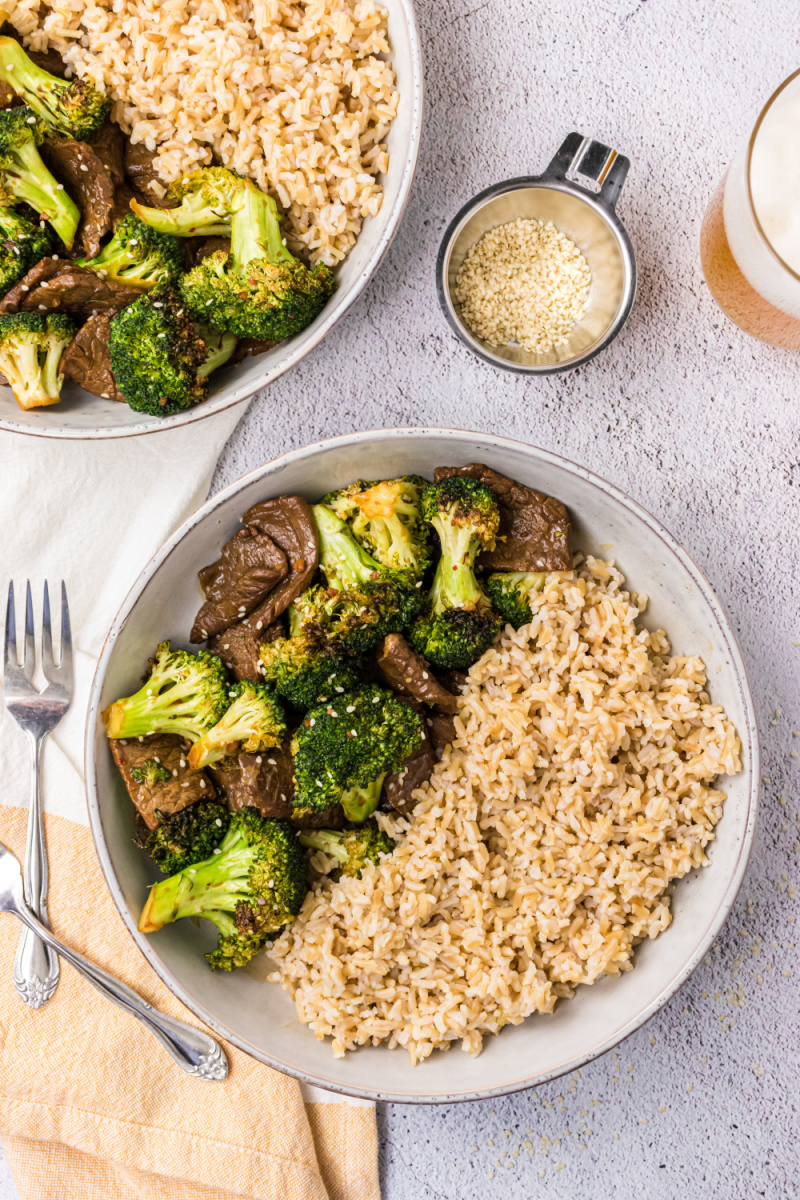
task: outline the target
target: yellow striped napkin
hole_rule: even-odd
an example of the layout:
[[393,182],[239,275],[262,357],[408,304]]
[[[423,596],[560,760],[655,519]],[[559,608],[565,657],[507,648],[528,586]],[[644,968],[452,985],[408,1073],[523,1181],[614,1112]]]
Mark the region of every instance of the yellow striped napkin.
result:
[[[209,1083],[186,1077],[138,1023],[111,1005],[64,963],[55,997],[40,1010],[31,1013],[16,996],[10,974],[20,928],[13,918],[0,916],[0,1138],[23,1200],[226,1200],[235,1196],[266,1200],[379,1200],[374,1107],[315,1091],[304,1094],[299,1084],[226,1045],[232,1071],[225,1083]],[[183,1019],[193,1019],[156,976],[132,942],[108,895],[88,830],[82,774],[82,745],[88,687],[105,632],[135,575],[170,532],[204,498],[218,454],[242,409],[173,432],[100,443],[64,443],[0,434],[0,526],[4,531],[0,584],[32,578],[38,623],[42,579],[67,580],[74,631],[77,689],[72,709],[45,746],[44,790],[50,878],[49,913],[55,934],[139,991],[152,1005]],[[4,711],[0,717],[0,839],[21,857],[24,845],[29,778],[24,737]]]

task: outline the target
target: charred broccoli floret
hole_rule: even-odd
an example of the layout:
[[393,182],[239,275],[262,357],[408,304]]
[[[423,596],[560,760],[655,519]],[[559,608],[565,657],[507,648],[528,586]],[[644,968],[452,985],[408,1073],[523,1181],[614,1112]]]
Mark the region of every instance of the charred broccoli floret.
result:
[[180,237],[228,235],[230,231],[231,217],[242,201],[244,179],[223,167],[206,167],[197,170],[169,185],[168,197],[176,203],[177,207],[166,209],[145,206],[135,199],[131,201],[131,209],[143,222],[159,232]]
[[344,652],[355,656],[365,656],[388,634],[405,630],[419,613],[422,597],[413,575],[386,568],[366,551],[356,540],[345,522],[327,505],[317,504],[312,509],[319,540],[319,562],[328,584],[328,596],[322,607],[325,614],[318,619],[326,627],[329,638]]
[[0,315],[0,370],[6,377],[20,407],[26,409],[54,404],[60,400],[62,381],[58,368],[63,352],[75,336],[76,326],[70,318],[61,314],[44,315],[39,313],[24,312]]
[[185,269],[183,249],[179,240],[171,235],[157,232],[130,212],[116,225],[112,238],[93,259],[80,258],[76,260],[77,265],[92,269],[102,277],[146,291],[174,282]]
[[543,591],[547,574],[540,572],[494,572],[485,579],[485,587],[496,611],[505,623],[511,624],[516,631],[533,620],[529,596],[531,591]]
[[326,495],[323,500],[350,528],[357,541],[385,567],[409,573],[420,579],[430,562],[430,526],[423,520],[420,510],[420,494],[427,484],[420,476],[404,476],[399,478],[369,483],[357,481],[347,487]]
[[20,44],[10,37],[2,36],[0,40],[0,78],[38,117],[48,133],[82,141],[90,140],[99,130],[111,108],[111,99],[101,94],[84,79],[76,78],[65,80],[53,76],[33,62]]
[[216,801],[196,802],[168,817],[163,818],[159,826],[147,834],[142,846],[152,857],[164,875],[172,875],[195,863],[210,857],[220,848],[231,819],[231,814],[226,805]]
[[295,630],[290,637],[263,644],[260,650],[263,678],[274,685],[279,695],[294,707],[303,711],[327,699],[331,699],[357,686],[360,681],[357,666],[345,660],[319,625],[311,625],[305,632],[295,619]]
[[206,732],[191,748],[188,756],[189,768],[200,769],[224,758],[242,753],[255,754],[280,744],[286,735],[287,729],[283,708],[271,690],[263,684],[243,680],[230,688],[231,705],[215,726]]
[[49,226],[32,221],[12,208],[0,207],[0,295],[4,295],[33,266],[53,250],[54,238]]
[[137,783],[152,787],[155,783],[164,782],[170,778],[170,772],[155,759],[146,759],[140,767],[133,767],[130,772],[132,779]]
[[10,199],[29,204],[55,231],[69,250],[72,246],[80,218],[80,212],[65,190],[51,174],[40,157],[37,147],[43,139],[42,126],[31,108],[17,107],[0,111],[0,198],[5,205]]
[[156,416],[172,415],[202,402],[208,394],[208,375],[230,357],[237,340],[230,334],[221,339],[214,335],[205,340],[202,328],[191,321],[176,290],[171,287],[160,287],[143,295],[123,309],[110,323],[108,346],[113,373],[118,387],[133,410]]
[[181,279],[181,294],[191,314],[216,328],[234,333],[238,336],[277,341],[297,334],[316,317],[335,289],[335,280],[329,268],[321,264],[309,269],[296,259],[284,245],[275,199],[260,192],[250,180],[244,182],[243,202],[231,217],[231,254],[219,251],[205,258]]
[[322,851],[339,861],[338,872],[344,876],[359,877],[366,866],[379,863],[381,855],[391,854],[395,846],[393,839],[379,829],[374,820],[368,820],[356,828],[347,830],[313,829],[303,830],[298,833],[299,842],[309,849]]
[[246,807],[231,818],[229,827],[216,852],[153,886],[141,915],[138,927],[141,932],[153,932],[172,922],[188,916],[200,916],[212,922],[220,932],[218,948],[206,956],[213,969],[232,970],[245,964],[260,950],[270,935],[276,933],[297,915],[308,888],[306,858],[290,825],[284,821],[262,818],[255,808]]
[[149,676],[138,692],[128,697],[117,700],[104,711],[103,718],[108,738],[144,737],[156,733],[174,733],[195,742],[216,724],[229,705],[227,677],[225,669],[219,658],[207,651],[201,651],[196,654],[183,650],[171,650],[169,640],[158,645]]
[[292,739],[295,776],[294,809],[301,815],[323,812],[340,802],[349,821],[362,822],[376,809],[385,774],[398,768],[422,743],[423,719],[391,692],[377,685],[366,685],[356,691],[342,694],[335,699],[310,709]]
[[493,642],[502,624],[475,575],[474,564],[478,550],[493,548],[499,524],[499,509],[493,492],[485,485],[473,479],[457,476],[426,487],[421,499],[422,514],[439,535],[442,551],[425,611],[415,623],[410,634],[412,645],[436,667],[444,669],[459,669],[472,665]]

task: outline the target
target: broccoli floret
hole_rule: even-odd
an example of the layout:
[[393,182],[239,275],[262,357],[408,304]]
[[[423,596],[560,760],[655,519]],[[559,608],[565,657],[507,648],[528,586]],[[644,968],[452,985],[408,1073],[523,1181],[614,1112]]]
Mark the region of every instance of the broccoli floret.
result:
[[162,818],[160,826],[148,833],[143,845],[164,875],[172,875],[195,863],[210,857],[221,846],[231,819],[231,814],[226,805],[216,801],[195,803],[168,817]]
[[421,495],[421,508],[424,518],[432,524],[439,536],[442,551],[424,613],[415,623],[410,634],[412,643],[434,666],[444,669],[460,669],[472,665],[493,642],[502,624],[475,575],[474,564],[478,550],[493,548],[499,524],[499,509],[493,492],[486,485],[467,477],[454,477],[440,483],[429,485]]
[[220,251],[208,256],[183,277],[180,284],[182,296],[192,314],[217,328],[245,337],[278,341],[298,333],[316,317],[335,289],[335,280],[329,268],[321,264],[309,269],[296,259],[284,245],[275,199],[259,191],[251,181],[245,181],[242,205],[231,216],[231,254]]
[[541,572],[494,572],[485,579],[485,587],[496,611],[505,623],[510,624],[517,630],[532,620],[532,613],[529,596],[531,591],[543,591],[546,574]]
[[288,638],[281,638],[261,646],[260,652],[263,678],[274,685],[279,695],[295,708],[303,711],[328,698],[333,698],[357,686],[360,681],[357,666],[340,659],[334,647],[324,640],[301,631]]
[[410,625],[420,610],[422,597],[413,575],[384,567],[359,544],[344,521],[327,505],[319,504],[311,507],[319,539],[319,560],[328,584],[328,596],[325,606],[326,617],[321,622],[327,625],[328,635],[346,654],[365,656],[390,633],[400,632]]
[[221,167],[200,168],[168,187],[168,195],[178,206],[166,209],[145,206],[135,199],[131,200],[131,210],[155,231],[180,237],[229,235],[230,231],[231,217],[242,201],[244,179],[233,172]]
[[141,767],[133,767],[130,772],[132,778],[135,782],[152,787],[155,783],[167,781],[170,777],[170,771],[154,759],[146,759]]
[[158,645],[150,674],[138,692],[114,702],[102,713],[107,736],[114,739],[140,737],[156,733],[176,734],[195,742],[218,722],[230,703],[226,671],[219,658],[207,651],[201,651],[196,654],[183,650],[171,650],[169,640]]
[[118,387],[133,410],[156,416],[172,415],[202,402],[208,394],[207,374],[229,358],[236,343],[236,338],[219,339],[215,336],[210,347],[202,335],[201,328],[190,320],[176,290],[171,287],[160,287],[143,295],[123,309],[110,323],[108,346],[113,373]]
[[379,829],[374,820],[367,820],[357,828],[347,830],[313,829],[303,830],[298,833],[298,839],[302,845],[313,850],[320,850],[337,859],[339,864],[338,871],[343,876],[359,877],[366,866],[379,863],[381,855],[392,854],[396,844],[391,837]]
[[286,736],[287,728],[283,708],[270,689],[263,684],[243,680],[231,687],[229,694],[232,700],[230,706],[214,727],[206,732],[191,748],[188,758],[190,769],[200,769],[224,758],[242,753],[255,754],[279,745]]
[[217,852],[153,886],[141,915],[138,927],[141,932],[152,932],[186,916],[200,916],[214,923],[220,934],[218,948],[206,956],[212,968],[232,970],[245,964],[262,947],[269,936],[276,933],[297,915],[308,888],[306,858],[289,823],[262,817],[255,808],[245,807],[231,818],[228,830]]
[[430,526],[423,520],[420,510],[420,493],[428,485],[420,476],[405,476],[399,478],[371,483],[357,481],[348,487],[326,495],[323,500],[349,527],[358,542],[364,547],[385,567],[410,573],[420,579],[430,563]]
[[18,107],[0,111],[0,186],[2,203],[7,204],[10,199],[27,203],[46,221],[50,224],[69,250],[72,246],[80,218],[80,212],[65,190],[51,174],[40,157],[37,146],[42,140],[42,130],[39,120],[30,108]]
[[343,694],[310,710],[292,738],[295,779],[294,808],[301,815],[322,812],[341,802],[348,820],[363,822],[377,807],[383,780],[388,772],[395,770],[422,744],[423,719],[393,693],[377,685],[365,685],[356,691]]
[[70,318],[60,314],[43,315],[39,313],[24,312],[0,315],[0,369],[6,377],[21,408],[26,409],[54,404],[59,401],[63,379],[57,373],[61,356],[75,336],[76,326]]
[[48,133],[83,141],[91,139],[99,130],[111,108],[111,99],[98,92],[85,80],[78,78],[64,80],[53,76],[32,61],[18,42],[8,37],[0,37],[0,79],[38,116]]
[[185,269],[183,249],[179,240],[171,235],[157,232],[130,212],[117,224],[111,239],[93,259],[80,258],[75,261],[77,265],[92,269],[102,277],[146,291],[173,282]]
[[44,257],[50,254],[54,246],[54,237],[49,227],[43,224],[35,223],[13,209],[0,207],[0,295],[4,295],[32,267]]

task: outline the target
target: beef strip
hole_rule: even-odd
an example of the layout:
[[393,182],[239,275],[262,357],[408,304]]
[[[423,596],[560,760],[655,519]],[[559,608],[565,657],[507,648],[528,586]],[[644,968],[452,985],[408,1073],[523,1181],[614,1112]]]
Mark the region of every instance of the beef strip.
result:
[[264,602],[244,620],[210,639],[207,644],[207,648],[219,657],[237,680],[260,681],[260,646],[284,635],[283,623],[279,620],[264,628],[258,613]]
[[120,220],[129,214],[131,201],[134,197],[134,191],[124,182],[115,186],[114,195],[114,202],[110,217],[112,229],[115,229]]
[[253,610],[286,576],[289,569],[285,554],[266,533],[261,532],[252,525],[246,524],[224,546],[218,561],[204,568],[198,573],[206,598],[197,615],[190,634],[190,642],[201,642],[229,628]]
[[320,827],[327,828],[341,828],[344,823],[343,809],[338,805],[324,813],[308,817],[295,817],[292,806],[294,791],[293,765],[289,744],[285,744],[280,747],[266,751],[259,755],[242,754],[238,756],[238,766],[227,770],[211,768],[211,773],[218,786],[225,794],[229,808],[235,812],[247,806],[256,807],[263,817],[289,820],[298,828]]
[[111,366],[108,344],[110,321],[118,310],[111,310],[90,317],[64,352],[59,365],[59,373],[76,383],[85,390],[104,399],[125,402],[125,398],[117,388]]
[[453,742],[456,735],[455,726],[452,716],[439,713],[431,713],[426,718],[427,733],[435,749],[442,750]]
[[246,357],[259,355],[269,350],[278,343],[261,339],[247,338],[243,338],[238,340],[237,344],[231,357],[228,361],[232,365],[243,361]]
[[139,290],[101,278],[88,268],[80,267],[70,261],[56,257],[44,257],[0,300],[0,314],[21,311],[67,311],[85,319],[97,312],[124,307],[142,294]]
[[174,203],[167,195],[166,186],[159,176],[154,166],[155,152],[148,150],[144,143],[133,144],[126,140],[124,159],[124,167],[127,180],[141,203],[153,207],[167,208],[174,207]]
[[215,252],[223,249],[227,254],[230,250],[230,238],[222,236],[206,236],[184,239],[190,246],[191,251],[192,265],[196,265]]
[[309,586],[318,564],[318,547],[316,531],[311,511],[305,500],[298,496],[282,496],[253,506],[244,514],[243,522],[254,526],[269,536],[285,553],[289,567],[289,574],[274,590],[261,608],[259,615],[265,629]]
[[45,164],[64,186],[81,211],[81,220],[76,234],[75,247],[81,249],[83,256],[93,258],[99,253],[102,238],[111,230],[111,215],[114,203],[114,183],[102,160],[91,146],[86,143],[65,138],[56,138],[45,141],[39,149]]
[[466,673],[456,669],[450,669],[437,672],[437,678],[443,687],[456,696],[460,695],[468,682],[468,676]]
[[386,682],[392,689],[409,694],[424,704],[444,713],[454,713],[457,708],[456,698],[437,681],[427,660],[413,649],[400,633],[387,635],[377,655],[377,664]]
[[389,773],[384,780],[381,798],[397,811],[405,815],[412,811],[417,802],[412,796],[412,792],[429,779],[436,761],[434,750],[426,731],[422,743],[418,749],[404,761],[400,770]]
[[[188,756],[189,742],[176,735],[168,734],[157,734],[141,739],[111,739],[109,744],[115,761],[119,768],[132,801],[149,829],[155,829],[160,823],[160,816],[168,816],[178,812],[199,800],[213,798],[214,789],[205,771],[193,771],[188,768]],[[136,783],[131,774],[131,769],[142,767],[147,759],[155,759],[171,773],[169,780],[149,785]]]
[[108,117],[104,124],[91,140],[91,148],[103,164],[115,187],[125,184],[124,156],[126,139],[120,127]]
[[512,480],[481,464],[470,464],[463,467],[439,467],[433,473],[436,482],[455,476],[467,476],[481,481],[495,491],[500,509],[500,525],[495,550],[480,552],[476,565],[482,569],[527,571],[560,571],[572,569],[569,517],[565,506],[558,501]]

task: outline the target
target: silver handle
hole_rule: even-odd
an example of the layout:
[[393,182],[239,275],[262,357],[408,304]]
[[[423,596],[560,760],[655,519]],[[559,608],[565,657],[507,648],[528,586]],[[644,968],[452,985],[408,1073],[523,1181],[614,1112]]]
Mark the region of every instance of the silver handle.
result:
[[596,196],[613,209],[616,204],[630,166],[630,160],[604,144],[578,132],[572,132],[566,138],[541,177],[542,180],[565,180]]
[[15,912],[33,934],[69,963],[110,1001],[140,1021],[153,1034],[179,1066],[190,1075],[204,1080],[219,1081],[228,1077],[228,1063],[223,1049],[208,1035],[188,1024],[159,1012],[140,997],[135,991],[91,963],[61,942],[27,909],[15,908]]
[[[31,749],[32,781],[23,869],[23,885],[26,904],[41,923],[47,924],[47,909],[46,904],[48,884],[47,860],[44,836],[40,781],[43,738],[28,732]],[[54,951],[29,928],[24,927],[14,960],[13,977],[16,991],[29,1008],[38,1009],[52,996],[59,978],[58,958]]]

